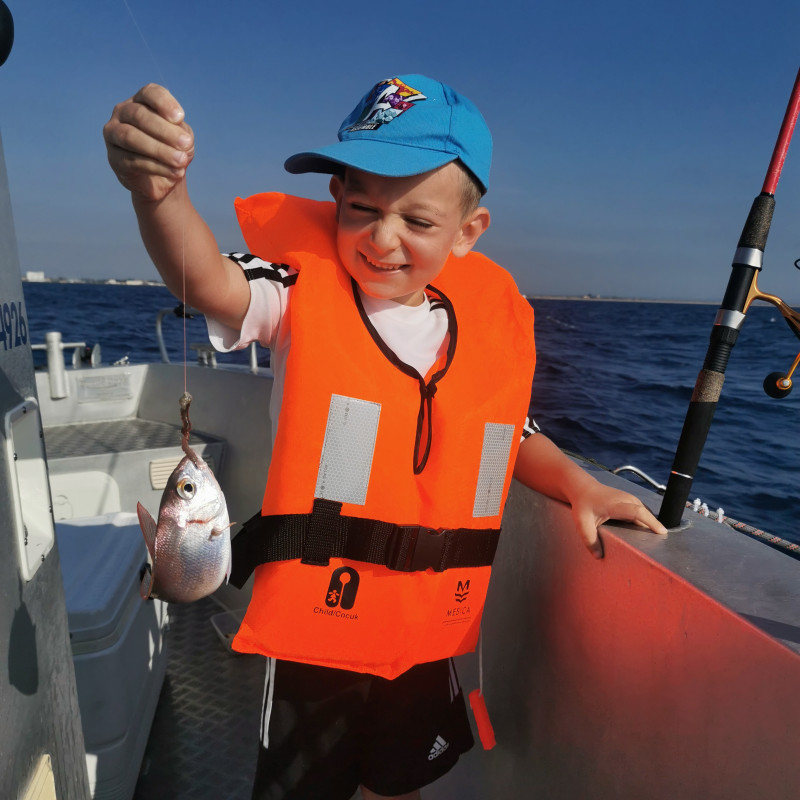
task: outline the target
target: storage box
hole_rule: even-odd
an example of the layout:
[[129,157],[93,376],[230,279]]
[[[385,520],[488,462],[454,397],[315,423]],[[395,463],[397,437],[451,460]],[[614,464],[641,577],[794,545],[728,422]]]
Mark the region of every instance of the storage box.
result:
[[96,800],[122,800],[132,797],[166,669],[164,632],[167,621],[167,605],[158,600],[143,601],[139,593],[142,571],[147,559],[145,543],[135,514],[120,512],[98,517],[75,519],[57,523],[56,534],[63,576],[73,657],[92,797]]

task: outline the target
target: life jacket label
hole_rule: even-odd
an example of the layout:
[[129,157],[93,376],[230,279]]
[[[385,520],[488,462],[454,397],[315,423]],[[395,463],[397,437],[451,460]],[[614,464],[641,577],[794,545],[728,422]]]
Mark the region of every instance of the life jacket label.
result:
[[484,429],[484,435],[472,517],[487,517],[499,514],[503,497],[503,493],[515,428],[514,424],[487,423]]
[[360,580],[359,573],[351,567],[343,566],[333,571],[326,595],[326,606],[331,607],[340,607],[346,610],[353,609]]
[[443,625],[456,625],[470,622],[472,615],[470,606],[456,606],[447,609],[444,613],[444,617],[442,621]]
[[315,497],[334,501],[359,505],[365,505],[372,464],[381,407],[378,403],[332,394],[315,490]]

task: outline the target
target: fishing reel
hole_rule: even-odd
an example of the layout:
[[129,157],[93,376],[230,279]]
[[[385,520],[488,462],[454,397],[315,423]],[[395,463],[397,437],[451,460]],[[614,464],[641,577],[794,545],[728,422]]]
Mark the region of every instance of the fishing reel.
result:
[[763,386],[764,390],[768,396],[777,399],[785,398],[791,391],[793,387],[793,383],[791,377],[794,371],[800,362],[800,355],[799,353],[792,367],[786,375],[780,372],[775,372],[771,373],[764,379]]
[[[764,380],[763,387],[766,394],[774,399],[783,399],[790,393],[793,387],[792,376],[800,363],[800,352],[787,373],[777,372],[770,373]],[[761,292],[754,281],[750,299],[760,299],[771,303],[778,308],[795,336],[800,337],[800,313],[791,308],[778,297]],[[795,267],[800,269],[800,258],[793,263]]]

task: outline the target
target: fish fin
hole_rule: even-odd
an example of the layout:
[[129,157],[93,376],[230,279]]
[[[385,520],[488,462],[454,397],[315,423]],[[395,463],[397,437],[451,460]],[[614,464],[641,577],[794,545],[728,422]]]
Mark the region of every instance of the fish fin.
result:
[[148,511],[141,503],[137,503],[137,513],[140,524],[148,551],[150,555],[151,559],[155,560],[155,548],[157,525]]
[[148,563],[145,568],[140,587],[140,594],[143,600],[149,599],[152,590],[153,582],[152,570]]
[[[237,523],[231,522],[221,528],[212,528],[210,536],[210,539],[219,536],[223,534]],[[203,520],[198,520],[195,522],[203,523]]]

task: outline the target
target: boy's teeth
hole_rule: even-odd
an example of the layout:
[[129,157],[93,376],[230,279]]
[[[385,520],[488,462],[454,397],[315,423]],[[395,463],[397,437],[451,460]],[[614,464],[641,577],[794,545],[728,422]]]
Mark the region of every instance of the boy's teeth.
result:
[[389,264],[377,263],[366,257],[365,256],[365,260],[372,266],[378,269],[389,271],[399,269],[406,265],[400,264]]

